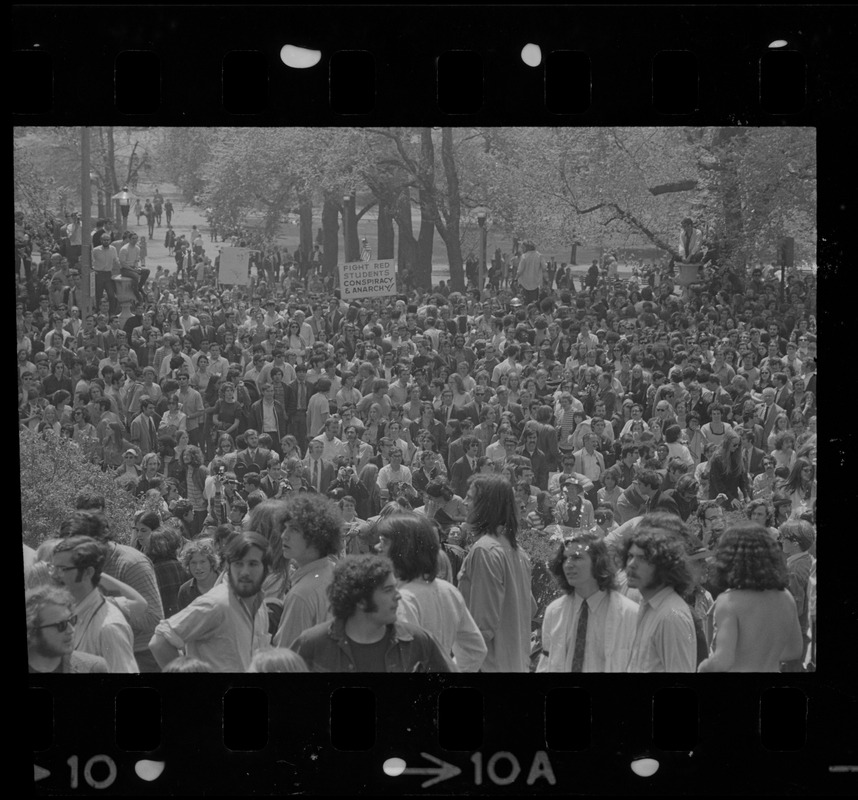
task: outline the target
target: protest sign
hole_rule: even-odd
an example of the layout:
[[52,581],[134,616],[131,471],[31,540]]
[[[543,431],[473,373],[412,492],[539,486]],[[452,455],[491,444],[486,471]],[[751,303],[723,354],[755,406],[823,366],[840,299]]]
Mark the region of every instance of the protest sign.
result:
[[248,248],[225,247],[221,249],[218,279],[219,283],[230,285],[249,285],[249,260],[252,250]]
[[340,285],[341,296],[343,300],[358,298],[387,296],[396,294],[396,269],[394,259],[386,260],[345,263],[339,265]]

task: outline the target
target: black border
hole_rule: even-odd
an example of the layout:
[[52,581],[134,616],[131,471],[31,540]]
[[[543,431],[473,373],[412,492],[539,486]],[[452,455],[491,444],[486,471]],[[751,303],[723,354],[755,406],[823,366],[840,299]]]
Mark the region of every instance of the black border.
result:
[[[819,198],[820,325],[828,342],[852,332],[845,247],[850,204],[846,175],[854,165],[851,125],[858,77],[854,55],[858,26],[853,8],[831,6],[586,6],[278,6],[18,6],[13,8],[11,50],[31,49],[36,43],[54,59],[54,101],[50,114],[12,116],[12,125],[80,124],[331,125],[375,124],[536,125],[804,125],[817,127],[821,182]],[[847,650],[855,638],[856,603],[852,587],[849,517],[836,504],[849,498],[846,470],[853,436],[847,425],[825,424],[831,438],[820,452],[828,491],[822,511],[821,663],[816,675],[736,676],[593,676],[577,683],[560,676],[348,676],[298,676],[281,684],[254,676],[204,676],[165,683],[164,676],[81,678],[74,683],[41,678],[26,685],[46,687],[55,696],[54,744],[31,758],[55,774],[33,785],[37,794],[67,793],[65,758],[110,753],[120,770],[108,794],[223,793],[511,793],[529,790],[524,781],[534,751],[545,750],[542,699],[551,688],[578,685],[589,690],[593,723],[590,749],[579,753],[548,752],[558,783],[537,782],[530,791],[544,793],[751,794],[844,794],[855,788],[854,774],[829,771],[832,765],[858,765],[854,672]],[[478,686],[484,695],[485,720],[482,752],[513,751],[523,765],[523,775],[510,787],[473,786],[468,753],[446,753],[437,745],[435,692],[446,686]],[[555,116],[544,109],[542,70],[524,67],[517,55],[528,40],[540,43],[543,55],[558,48],[588,51],[593,70],[593,102],[588,113]],[[758,61],[770,41],[781,38],[805,55],[808,66],[808,103],[800,114],[777,116],[759,110]],[[115,689],[127,686],[164,687],[162,745],[154,754],[122,753],[115,747],[112,714]],[[220,693],[229,686],[264,686],[270,695],[269,746],[258,753],[229,753],[220,745]],[[655,752],[650,746],[649,699],[655,688],[687,686],[699,692],[700,740],[692,754]],[[162,56],[162,103],[157,115],[129,116],[112,111],[112,63],[118,51],[155,48]],[[473,49],[484,54],[485,103],[478,115],[442,115],[434,98],[434,56],[447,49]],[[697,53],[701,74],[699,112],[678,117],[654,112],[649,91],[650,57],[662,49],[690,49]],[[328,110],[327,63],[332,51],[358,48],[375,52],[378,79],[375,112],[369,115],[341,116]],[[371,686],[377,693],[377,736],[372,750],[354,753],[335,752],[328,744],[327,696],[332,687]],[[262,50],[270,60],[269,112],[259,115],[231,115],[220,111],[220,58],[231,49]],[[757,736],[760,691],[781,686],[798,687],[808,693],[808,746],[798,752],[765,752]],[[396,755],[418,767],[423,750],[464,768],[463,775],[421,791],[418,778],[386,778],[380,767],[384,759]],[[322,64],[301,73],[279,63],[279,48],[287,42],[322,48]],[[160,780],[147,785],[132,774],[135,761],[165,754],[169,767]],[[653,778],[639,779],[628,770],[631,757],[646,750],[655,754],[662,766]],[[819,360],[846,385],[854,370],[828,348]],[[19,763],[23,785],[30,785],[30,752]],[[830,552],[843,541],[843,554]]]

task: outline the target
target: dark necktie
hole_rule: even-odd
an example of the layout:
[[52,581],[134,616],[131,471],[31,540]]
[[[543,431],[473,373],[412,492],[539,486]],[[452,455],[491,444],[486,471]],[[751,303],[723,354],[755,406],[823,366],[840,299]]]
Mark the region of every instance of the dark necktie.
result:
[[304,397],[304,385],[301,383],[299,383],[298,392],[298,406],[299,410],[306,408],[306,405]]
[[154,424],[150,416],[148,420],[150,443],[149,441],[150,450],[154,450],[155,444],[157,440],[157,436]]
[[583,672],[584,657],[589,609],[587,601],[583,600],[578,622],[575,641],[571,672]]
[[319,460],[314,460],[314,476],[313,480],[314,488],[318,491],[320,491],[319,472]]

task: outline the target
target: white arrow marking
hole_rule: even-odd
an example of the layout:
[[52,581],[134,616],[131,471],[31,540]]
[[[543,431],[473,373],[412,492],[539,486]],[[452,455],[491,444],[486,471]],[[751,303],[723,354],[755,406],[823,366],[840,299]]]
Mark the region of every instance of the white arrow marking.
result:
[[411,768],[406,768],[402,774],[423,775],[431,775],[436,776],[422,783],[422,788],[426,788],[430,786],[461,774],[461,769],[449,763],[435,757],[422,751],[421,756],[435,763],[437,767]]
[[34,764],[34,783],[42,779],[49,777],[51,773],[46,769]]

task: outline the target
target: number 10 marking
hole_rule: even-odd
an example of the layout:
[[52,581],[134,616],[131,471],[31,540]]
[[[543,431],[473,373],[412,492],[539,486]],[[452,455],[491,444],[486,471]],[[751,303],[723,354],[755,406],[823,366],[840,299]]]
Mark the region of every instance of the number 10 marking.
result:
[[[103,755],[96,755],[89,759],[84,766],[83,776],[86,783],[91,787],[95,789],[104,789],[110,786],[115,780],[117,776],[117,769],[115,763],[109,756]],[[72,789],[78,788],[78,755],[73,755],[67,761],[71,771],[70,781],[70,785]],[[94,780],[92,773],[93,767],[99,763],[103,763],[107,765],[108,771],[108,775],[105,779],[100,781]]]

